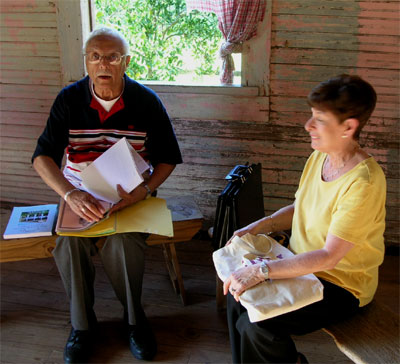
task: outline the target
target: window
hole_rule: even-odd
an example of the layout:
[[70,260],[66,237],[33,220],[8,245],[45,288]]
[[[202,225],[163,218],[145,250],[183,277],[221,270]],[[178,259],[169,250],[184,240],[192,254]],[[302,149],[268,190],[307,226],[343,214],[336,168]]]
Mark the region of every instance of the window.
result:
[[[127,71],[128,75],[137,80],[169,82],[173,84],[188,85],[192,84],[201,85],[220,85],[219,76],[222,62],[218,55],[219,48],[224,39],[218,27],[218,19],[215,13],[195,10],[187,13],[185,0],[152,1],[144,0],[95,0],[95,12],[96,26],[111,26],[119,30],[130,43],[131,62]],[[234,84],[241,85],[241,54],[235,54],[235,72]]]

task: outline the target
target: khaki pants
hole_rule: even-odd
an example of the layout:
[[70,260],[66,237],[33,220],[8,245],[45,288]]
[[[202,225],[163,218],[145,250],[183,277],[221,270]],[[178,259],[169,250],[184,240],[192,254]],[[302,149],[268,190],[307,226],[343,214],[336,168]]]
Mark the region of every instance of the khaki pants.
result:
[[[71,324],[75,330],[88,330],[91,324],[96,320],[93,309],[95,296],[94,291],[95,268],[91,257],[97,253],[96,238],[75,237],[59,236],[57,240],[53,255],[70,302]],[[123,233],[108,236],[103,247],[99,253],[106,273],[118,298],[123,306],[130,325],[134,325],[145,316],[141,304],[142,283],[144,272],[144,263],[147,234],[135,233]]]

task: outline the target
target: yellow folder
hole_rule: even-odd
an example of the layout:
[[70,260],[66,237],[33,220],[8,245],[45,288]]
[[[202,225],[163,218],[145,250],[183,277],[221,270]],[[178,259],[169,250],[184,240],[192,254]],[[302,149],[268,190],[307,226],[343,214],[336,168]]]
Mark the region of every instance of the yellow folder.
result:
[[151,233],[171,237],[173,236],[173,227],[171,213],[168,208],[165,200],[157,197],[152,197],[134,204],[112,214],[108,218],[93,226],[83,231],[65,232],[57,232],[58,235],[67,236],[74,236],[95,237],[127,232],[136,232]]

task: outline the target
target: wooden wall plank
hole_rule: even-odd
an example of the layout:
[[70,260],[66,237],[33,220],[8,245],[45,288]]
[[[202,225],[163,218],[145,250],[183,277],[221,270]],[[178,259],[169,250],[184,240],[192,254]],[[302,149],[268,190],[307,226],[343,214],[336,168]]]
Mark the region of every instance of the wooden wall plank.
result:
[[45,85],[52,85],[50,86],[58,85],[60,88],[61,80],[61,70],[54,71],[38,70],[14,70],[0,69],[1,78],[4,84],[12,84]]
[[52,28],[38,28],[8,27],[4,27],[0,33],[0,42],[36,42],[53,43],[57,43],[57,33],[56,29]]
[[45,85],[25,85],[4,84],[2,87],[2,93],[8,97],[11,98],[37,99],[55,99],[60,90],[59,86]]
[[340,61],[341,66],[350,68],[354,67],[354,61],[355,57],[358,59],[359,67],[372,68],[378,68],[388,70],[398,70],[398,66],[397,61],[400,54],[392,52],[391,53],[385,52],[385,57],[382,57],[375,53],[367,52],[361,52],[357,50],[353,51],[341,51],[336,49],[313,50],[306,49],[278,48],[273,54],[271,61],[276,64],[316,65],[331,66],[336,66]]
[[240,119],[238,120],[261,122],[268,120],[268,97],[243,97],[226,95],[202,94],[158,93],[161,99],[170,115],[175,118],[189,118],[195,116],[199,119],[210,119],[225,120]]
[[[271,111],[285,111],[289,112],[294,111],[300,111],[305,112],[310,109],[306,102],[305,98],[294,98],[287,96],[280,95],[278,96],[271,96]],[[392,118],[400,118],[400,113],[398,101],[396,100],[396,96],[380,96],[380,101],[377,105],[374,114],[376,116]]]
[[348,34],[324,33],[307,33],[291,31],[281,31],[277,32],[273,32],[271,41],[273,47],[280,47],[304,49],[326,49],[337,50],[356,51],[354,50],[377,52],[393,53],[398,51],[400,47],[398,37],[394,35],[377,36],[375,35],[358,35],[356,41],[353,39],[349,39]]
[[59,58],[55,57],[28,57],[8,56],[2,54],[0,57],[0,62],[2,69],[7,70],[25,70],[29,71],[34,70],[55,72],[59,71],[60,67],[60,62]]
[[12,162],[8,161],[4,162],[2,160],[2,167],[4,170],[3,174],[14,174],[22,176],[30,177],[34,177],[37,176],[36,172],[33,170],[31,164],[27,161],[23,163],[17,162]]
[[[308,94],[312,88],[316,85],[316,83],[305,80],[300,81],[295,83],[291,80],[277,79],[273,79],[270,84],[276,95],[285,95],[289,94],[293,96],[301,97]],[[400,95],[400,91],[398,87],[387,85],[382,86],[376,86],[375,89],[380,99],[381,95],[389,95],[396,96]]]
[[34,57],[32,56],[43,57],[59,57],[58,47],[58,43],[44,43],[24,42],[20,42],[17,44],[14,42],[0,42],[0,53],[5,56]]
[[355,35],[360,33],[364,34],[379,35],[392,35],[396,36],[398,33],[399,21],[396,19],[386,19],[383,21],[378,22],[374,19],[356,17],[360,20],[358,23],[354,21],[354,17],[346,16],[341,17],[329,16],[309,16],[305,17],[296,15],[280,15],[274,18],[273,25],[276,32],[281,30],[286,31],[295,31],[307,33],[327,33],[350,34],[354,34]]
[[27,204],[42,204],[44,200],[47,203],[59,203],[59,197],[54,192],[50,190],[46,190],[42,192],[37,190],[33,195],[31,189],[27,189],[15,188],[7,186],[4,186],[1,192],[2,200],[10,202],[19,202],[23,201]]
[[53,100],[47,99],[39,99],[35,100],[23,98],[19,99],[4,97],[3,98],[0,106],[0,110],[5,111],[11,111],[16,110],[26,112],[49,113]]
[[[174,82],[167,82],[164,84],[160,84],[155,81],[144,81],[143,84],[150,88],[158,94],[165,93],[172,94],[170,93],[187,94],[195,94],[222,95],[220,94],[226,95],[242,97],[250,97],[259,96],[259,87],[243,87],[234,85],[230,86],[191,86],[178,85]],[[172,84],[174,87],[170,88]]]
[[350,70],[348,67],[343,67],[339,65],[327,67],[319,65],[313,65],[312,67],[305,65],[291,65],[271,64],[272,79],[281,79],[295,81],[299,83],[306,81],[307,82],[313,82],[315,84],[336,75],[344,73],[354,74],[356,73],[370,82],[375,86],[386,86],[398,89],[400,79],[400,75],[398,71],[393,69],[388,70],[384,69],[372,69],[366,68],[357,69],[353,66]]
[[[15,153],[15,150],[4,150],[0,155],[0,161],[15,163],[16,162],[24,162],[28,164],[30,164],[31,159],[33,151],[34,150],[27,150],[25,151],[21,150],[17,152],[19,153]],[[5,175],[9,171],[4,171]]]
[[1,124],[18,125],[34,125],[43,127],[48,117],[48,113],[34,113],[30,112],[8,111],[0,111],[0,116]]
[[2,12],[0,15],[0,23],[6,27],[14,27],[18,26],[18,28],[55,28],[57,23],[54,16],[54,12],[48,13],[45,12],[36,14],[33,18],[31,13],[10,13]]
[[[32,137],[28,139],[24,138],[19,138],[7,137],[0,133],[0,141],[3,148],[1,154],[6,152],[7,151],[15,151],[13,152],[20,151],[33,151],[36,145],[36,139],[32,138]],[[0,125],[1,127],[2,129],[2,125]]]
[[18,187],[26,189],[34,189],[46,191],[47,190],[43,184],[43,182],[40,177],[36,174],[37,175],[33,175],[28,179],[22,179],[18,177],[20,176],[13,174],[5,174],[2,180],[3,185],[6,186],[14,187]]
[[362,11],[361,16],[366,17],[370,16],[375,18],[386,19],[388,18],[399,19],[399,5],[398,0],[390,0],[388,1],[360,1],[359,6]]
[[317,15],[334,16],[342,16],[346,14],[353,13],[358,9],[358,5],[353,2],[349,1],[331,1],[327,2],[317,1],[311,1],[307,0],[299,2],[295,1],[288,0],[284,1],[273,1],[273,13],[276,15],[302,15],[313,16]]
[[38,15],[45,13],[55,13],[55,2],[46,0],[2,0],[0,3],[0,11],[3,13],[27,13],[31,14]]
[[363,17],[369,17],[385,19],[397,19],[399,16],[395,14],[399,11],[398,5],[398,1],[371,2],[359,1],[359,2],[343,0],[339,1],[328,1],[304,0],[300,2],[289,0],[284,1],[274,1],[273,12],[277,14],[304,15],[313,15],[336,16],[344,17],[353,16],[361,9],[365,10],[361,13]]

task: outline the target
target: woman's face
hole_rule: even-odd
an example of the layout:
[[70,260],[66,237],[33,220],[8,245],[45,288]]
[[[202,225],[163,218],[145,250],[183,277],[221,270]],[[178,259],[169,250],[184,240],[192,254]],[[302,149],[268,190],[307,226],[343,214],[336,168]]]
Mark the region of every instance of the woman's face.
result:
[[345,123],[339,123],[339,119],[332,112],[319,110],[315,108],[311,108],[312,113],[312,117],[306,122],[305,127],[306,131],[311,135],[311,147],[316,150],[326,153],[340,151],[343,147],[344,140],[342,137],[346,128]]

